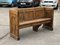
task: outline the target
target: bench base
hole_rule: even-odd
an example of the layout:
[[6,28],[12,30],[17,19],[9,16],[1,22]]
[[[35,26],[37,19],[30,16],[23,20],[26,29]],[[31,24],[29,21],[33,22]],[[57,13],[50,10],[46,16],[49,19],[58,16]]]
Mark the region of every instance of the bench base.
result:
[[17,36],[11,33],[10,32],[10,36],[17,40],[20,40],[20,37]]
[[41,25],[42,24],[34,26],[33,27],[33,31],[38,32],[39,25],[40,27]]
[[44,26],[41,28],[45,28],[51,30],[49,31],[53,31],[53,28],[48,26]]

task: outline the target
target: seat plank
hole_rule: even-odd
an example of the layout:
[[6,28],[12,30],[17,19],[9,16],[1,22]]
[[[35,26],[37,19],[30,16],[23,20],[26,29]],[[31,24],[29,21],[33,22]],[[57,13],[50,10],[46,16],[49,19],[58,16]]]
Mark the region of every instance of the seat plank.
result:
[[50,18],[40,18],[42,19],[38,19],[29,21],[19,22],[19,25],[23,25],[28,24],[39,22],[48,21],[52,19]]

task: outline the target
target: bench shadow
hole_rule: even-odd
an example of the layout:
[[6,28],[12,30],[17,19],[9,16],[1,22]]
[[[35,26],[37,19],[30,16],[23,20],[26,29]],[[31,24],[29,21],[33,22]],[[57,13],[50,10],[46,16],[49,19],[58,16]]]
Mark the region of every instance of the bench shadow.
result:
[[26,39],[24,38],[33,38],[34,37],[35,38],[41,35],[45,35],[49,33],[50,31],[46,29],[42,28],[37,29],[40,31],[37,32],[33,31],[32,27],[28,27],[30,28],[25,28],[20,30],[20,38],[24,39],[22,38]]

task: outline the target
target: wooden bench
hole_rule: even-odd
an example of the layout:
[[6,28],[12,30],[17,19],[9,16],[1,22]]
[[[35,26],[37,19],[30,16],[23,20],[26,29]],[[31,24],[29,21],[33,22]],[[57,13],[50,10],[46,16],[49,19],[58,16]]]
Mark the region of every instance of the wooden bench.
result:
[[33,7],[31,8],[16,8],[10,9],[9,13],[10,15],[10,35],[16,39],[18,39],[16,40],[20,39],[19,33],[19,29],[31,26],[33,26],[33,31],[36,31],[37,32],[40,25],[43,24],[43,28],[47,28],[48,29],[53,30],[53,18],[54,10],[51,8],[37,7]]

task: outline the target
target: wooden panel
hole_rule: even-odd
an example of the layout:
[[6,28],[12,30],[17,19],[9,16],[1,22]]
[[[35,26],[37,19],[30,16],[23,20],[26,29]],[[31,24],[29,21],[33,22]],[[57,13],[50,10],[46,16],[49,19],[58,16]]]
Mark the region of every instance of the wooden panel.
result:
[[34,10],[33,8],[26,8],[28,9],[24,9],[20,11],[19,9],[19,17],[20,21],[24,21],[33,20]]
[[51,8],[45,8],[44,14],[45,12],[45,17],[53,18],[54,14],[54,10]]
[[28,11],[24,12],[25,14],[23,18],[24,18],[24,21],[33,20],[33,18],[34,12],[32,11]]
[[15,39],[19,39],[19,20],[18,11],[16,10],[10,10],[9,12],[10,16],[9,14],[10,20],[10,36],[14,37]]
[[24,16],[23,12],[19,12],[19,21],[22,22],[23,20],[23,14]]
[[35,11],[34,19],[39,19],[44,17],[44,8],[37,7],[36,6]]
[[50,19],[51,17],[51,22],[49,23],[44,24],[43,28],[44,27],[47,27],[48,29],[53,30],[53,22],[54,10],[51,8],[45,8],[45,18],[49,17]]

